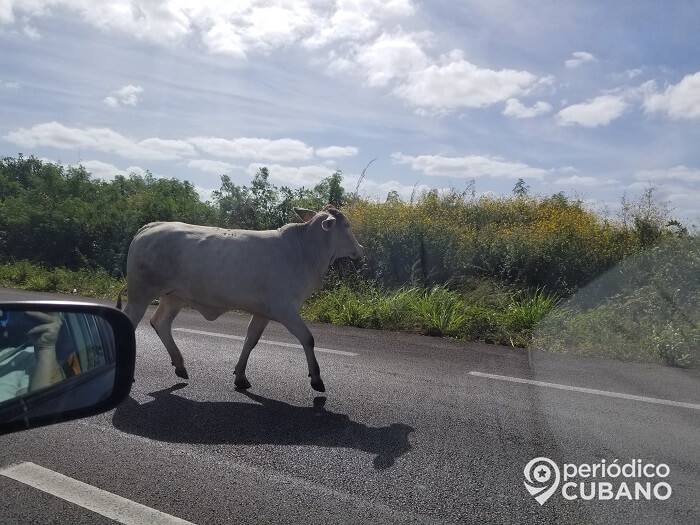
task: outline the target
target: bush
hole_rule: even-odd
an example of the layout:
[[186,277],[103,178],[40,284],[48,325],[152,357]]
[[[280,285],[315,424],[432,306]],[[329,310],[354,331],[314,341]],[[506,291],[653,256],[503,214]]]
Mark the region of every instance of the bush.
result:
[[627,260],[583,289],[545,318],[535,329],[535,346],[542,349],[590,355],[602,355],[638,361],[657,362],[677,366],[700,367],[700,238],[670,239]]
[[421,332],[427,335],[442,336],[455,336],[463,331],[466,318],[463,303],[456,294],[443,287],[437,286],[419,295],[418,300],[413,304]]
[[383,203],[355,200],[346,210],[359,241],[365,246],[368,257],[364,276],[388,287],[397,287],[413,281],[425,287],[450,283],[466,278],[490,278],[528,288],[544,287],[563,296],[568,295],[628,256],[640,250],[641,242],[633,227],[604,220],[586,209],[578,202],[570,202],[565,197],[550,198],[523,196],[504,198],[483,197],[475,199],[453,192],[441,196],[434,192],[428,192],[411,204],[394,199]]
[[546,293],[542,290],[538,288],[533,291],[524,291],[516,295],[511,296],[509,304],[505,308],[508,323],[515,328],[521,330],[530,330],[546,316],[561,300],[554,295]]
[[104,270],[92,270],[82,269],[77,271],[64,268],[48,269],[40,265],[33,264],[25,261],[20,262],[0,264],[0,286],[17,288],[29,290],[71,294],[75,291],[78,295],[108,299],[115,299],[118,291],[123,283],[119,280],[113,278]]

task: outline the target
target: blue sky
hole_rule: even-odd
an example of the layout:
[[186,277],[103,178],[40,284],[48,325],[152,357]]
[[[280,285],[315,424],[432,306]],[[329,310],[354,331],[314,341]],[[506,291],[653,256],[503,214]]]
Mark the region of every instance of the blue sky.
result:
[[180,2],[176,1],[0,0],[0,153],[13,156],[20,152],[68,164],[82,163],[96,176],[109,179],[116,173],[143,172],[189,180],[206,195],[219,187],[221,173],[245,185],[260,165],[268,166],[275,185],[310,186],[340,168],[348,188],[354,189],[360,171],[374,157],[360,191],[381,199],[392,189],[407,197],[417,187],[464,189],[472,178],[478,193],[509,194],[518,178],[523,178],[534,193],[549,194],[563,190],[615,215],[623,193],[633,198],[651,184],[679,218],[697,223],[700,216],[700,10],[695,2],[620,1],[616,2],[521,1],[412,1],[408,0]]

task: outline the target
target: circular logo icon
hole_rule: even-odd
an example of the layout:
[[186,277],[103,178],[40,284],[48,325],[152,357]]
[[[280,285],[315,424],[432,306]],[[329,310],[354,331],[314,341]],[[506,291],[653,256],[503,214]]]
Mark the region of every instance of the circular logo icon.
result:
[[543,505],[552,495],[556,490],[560,481],[560,472],[558,466],[551,459],[544,457],[537,457],[528,462],[524,469],[525,480],[524,484],[529,493],[533,496],[540,505]]

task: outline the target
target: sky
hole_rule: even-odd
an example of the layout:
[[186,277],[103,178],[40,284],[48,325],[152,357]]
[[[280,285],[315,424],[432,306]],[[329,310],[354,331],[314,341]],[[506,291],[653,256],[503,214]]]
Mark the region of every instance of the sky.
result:
[[673,216],[696,225],[700,217],[700,10],[696,1],[619,0],[615,2],[551,0],[425,0],[287,0],[185,1],[0,0],[0,155],[31,155],[68,165],[82,164],[96,177],[111,180],[116,174],[145,173],[191,181],[206,200],[219,186],[222,173],[238,184],[248,184],[259,167],[267,165],[273,184],[310,187],[339,168],[347,190],[354,191],[362,171],[372,159],[358,190],[364,195],[383,200],[392,189],[406,198],[426,188],[465,190],[473,179],[477,194],[510,194],[517,180],[523,178],[533,194],[548,195],[562,191],[614,217],[624,194],[629,201],[653,186],[660,202],[668,202]]

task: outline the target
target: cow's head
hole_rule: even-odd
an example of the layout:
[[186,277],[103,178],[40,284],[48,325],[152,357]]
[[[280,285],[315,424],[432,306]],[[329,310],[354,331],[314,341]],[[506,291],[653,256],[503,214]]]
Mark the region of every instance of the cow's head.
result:
[[334,246],[334,258],[349,257],[354,259],[358,259],[364,256],[364,249],[357,241],[351,229],[350,222],[344,214],[331,205],[326,205],[321,212],[316,212],[302,208],[293,208],[299,217],[306,223],[310,223],[311,228],[318,228]]

